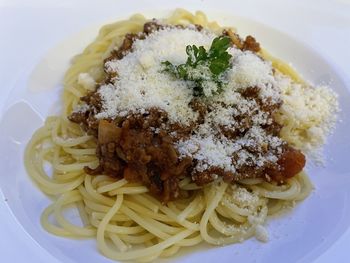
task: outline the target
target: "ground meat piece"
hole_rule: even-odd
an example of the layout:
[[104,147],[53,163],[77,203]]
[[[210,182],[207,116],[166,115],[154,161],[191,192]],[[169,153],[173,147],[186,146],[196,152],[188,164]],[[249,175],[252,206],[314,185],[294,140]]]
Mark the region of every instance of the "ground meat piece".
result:
[[90,92],[85,96],[82,97],[81,100],[82,101],[89,105],[91,109],[95,109],[96,111],[100,111],[102,109],[102,105],[101,98],[98,92],[94,91],[95,92]]
[[231,40],[232,44],[238,48],[238,49],[242,49],[243,47],[243,42],[241,38],[240,38],[238,34],[234,33],[231,29],[225,29],[222,34],[225,36],[228,36]]
[[155,31],[157,31],[163,28],[165,26],[160,25],[154,18],[152,21],[145,23],[143,28],[143,32],[148,35],[149,34],[150,34]]
[[212,182],[216,179],[215,178],[214,174],[208,171],[204,171],[206,172],[197,172],[192,175],[192,179],[197,185],[202,186]]
[[95,116],[94,112],[98,112],[101,110],[102,106],[101,99],[98,93],[95,91],[96,92],[91,92],[89,93],[85,96],[81,98],[81,101],[85,102],[88,106],[89,108],[90,109],[84,112],[72,112],[68,117],[69,120],[82,126],[84,130],[86,130],[90,135],[97,136],[97,133],[99,121],[95,118]]
[[222,34],[225,36],[231,37],[230,38],[234,46],[243,51],[245,50],[249,50],[256,53],[260,51],[260,44],[256,41],[254,37],[250,36],[250,35],[246,37],[247,38],[243,41],[238,34],[234,33],[231,29],[225,29]]
[[196,24],[194,25],[196,30],[198,31],[202,31],[203,30],[203,26]]
[[265,167],[253,167],[249,165],[244,165],[237,169],[237,170],[234,176],[234,181],[239,181],[243,179],[245,179],[252,178],[250,179],[258,178],[262,178],[264,175],[264,171]]
[[202,186],[214,181],[216,179],[220,177],[221,177],[225,180],[224,181],[229,183],[233,180],[234,176],[235,175],[231,172],[226,171],[219,167],[210,167],[210,168],[200,172],[197,171],[193,173],[192,178],[192,179],[197,185]]
[[184,125],[177,123],[172,123],[174,124],[169,124],[169,131],[171,131],[169,134],[171,135],[173,139],[177,141],[187,139],[190,137],[193,131],[198,125],[198,123],[192,123],[188,125]]
[[282,103],[282,101],[273,102],[272,103],[271,98],[267,98],[264,103],[262,100],[258,100],[259,105],[262,111],[273,113],[274,112],[281,107]]
[[127,118],[130,126],[140,129],[147,129],[151,127],[159,127],[164,123],[168,122],[168,117],[167,113],[161,110],[154,108],[150,108],[148,111],[142,114],[134,115],[132,115]]
[[252,127],[253,122],[252,117],[254,116],[248,115],[237,115],[239,116],[235,116],[236,123],[236,132],[237,132],[239,136],[243,136],[246,132],[246,131]]
[[72,112],[68,117],[69,120],[75,123],[82,124],[86,125],[86,126],[88,125],[87,120],[89,113],[89,111],[84,111],[86,112]]
[[260,89],[259,87],[249,87],[247,88],[246,88],[240,92],[243,97],[246,98],[258,98],[259,93]]
[[233,127],[229,127],[223,126],[221,124],[220,129],[221,133],[227,138],[231,140],[233,140],[237,138],[241,133],[242,132],[238,131],[240,130]]
[[[115,60],[119,60],[123,58],[132,48],[132,44],[133,44],[135,40],[139,39],[143,39],[146,37],[142,34],[126,34],[122,43],[122,44],[117,50],[113,50],[111,53],[111,55],[104,60],[104,64],[109,61]],[[111,77],[110,74],[112,73],[109,73],[107,68],[105,68],[105,71],[109,77]]]
[[117,58],[120,59],[123,57],[123,53],[125,54],[126,52],[131,50],[132,46],[133,43],[136,38],[137,40],[137,35],[135,34],[126,34],[123,41],[122,45],[120,46],[118,50],[121,56]]
[[150,181],[150,187],[149,185],[150,191],[150,192],[156,195],[157,196],[162,196],[162,194],[164,190],[163,183],[164,185],[163,180],[161,180],[159,173],[155,172],[152,170],[154,174],[149,177]]
[[198,124],[200,124],[204,123],[204,119],[206,114],[208,111],[207,105],[203,102],[198,99],[199,98],[194,98],[190,103],[190,107],[199,114],[198,121],[197,119]]
[[282,125],[281,125],[272,119],[272,123],[267,125],[263,125],[262,127],[266,132],[266,133],[274,136],[278,136],[282,128]]
[[249,50],[253,52],[259,52],[260,50],[260,45],[255,39],[255,38],[249,35],[250,36],[247,36],[243,44],[243,48],[241,49],[245,50]]

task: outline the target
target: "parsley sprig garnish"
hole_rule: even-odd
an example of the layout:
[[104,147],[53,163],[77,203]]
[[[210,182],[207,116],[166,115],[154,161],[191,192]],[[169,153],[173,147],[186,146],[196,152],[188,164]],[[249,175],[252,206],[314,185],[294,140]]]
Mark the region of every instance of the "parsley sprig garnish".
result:
[[214,39],[208,52],[203,46],[188,45],[186,48],[186,52],[188,56],[186,63],[178,65],[174,65],[168,61],[161,62],[164,66],[164,71],[171,73],[177,78],[195,82],[193,87],[195,96],[204,96],[208,97],[215,94],[219,93],[223,90],[224,82],[222,75],[226,70],[230,68],[230,59],[232,56],[226,51],[231,45],[230,37],[222,36]]

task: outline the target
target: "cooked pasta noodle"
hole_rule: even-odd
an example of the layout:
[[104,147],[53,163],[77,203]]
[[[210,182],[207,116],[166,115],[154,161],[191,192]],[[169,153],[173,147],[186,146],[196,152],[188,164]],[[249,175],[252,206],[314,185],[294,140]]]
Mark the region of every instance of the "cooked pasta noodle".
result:
[[[49,232],[55,235],[70,237],[96,237],[98,250],[104,255],[115,260],[151,261],[159,257],[170,257],[183,247],[194,246],[204,241],[214,245],[223,245],[242,241],[255,235],[256,227],[264,224],[268,215],[279,213],[288,203],[302,200],[310,193],[312,186],[307,176],[302,172],[282,185],[266,182],[259,179],[246,179],[233,186],[223,182],[215,182],[201,188],[186,178],[179,183],[181,189],[195,193],[184,199],[172,201],[165,205],[148,193],[148,188],[140,184],[130,183],[124,179],[117,180],[105,175],[90,176],[83,171],[84,166],[95,167],[99,164],[95,154],[96,143],[92,136],[86,134],[80,126],[69,121],[67,117],[80,100],[89,90],[78,82],[79,73],[88,73],[97,81],[103,79],[103,61],[115,46],[120,44],[125,34],[139,32],[147,20],[141,15],[134,15],[130,19],[104,26],[100,31],[98,37],[79,55],[75,57],[64,78],[63,105],[62,115],[47,118],[43,127],[37,130],[28,144],[25,153],[25,163],[27,171],[43,192],[54,197],[53,203],[44,210],[41,217],[41,224]],[[202,12],[190,13],[184,10],[177,10],[166,21],[170,24],[198,24],[216,31],[223,30],[214,22],[209,22]],[[77,207],[82,221],[82,225],[75,225],[64,216],[64,210],[73,206]],[[299,77],[284,64],[276,60],[274,66],[282,72],[291,76],[294,80],[301,81]],[[238,197],[243,194],[253,201],[248,203]],[[52,215],[55,219],[55,224],[51,219]],[[51,169],[46,169],[49,162]],[[284,140],[289,141],[286,135]]]

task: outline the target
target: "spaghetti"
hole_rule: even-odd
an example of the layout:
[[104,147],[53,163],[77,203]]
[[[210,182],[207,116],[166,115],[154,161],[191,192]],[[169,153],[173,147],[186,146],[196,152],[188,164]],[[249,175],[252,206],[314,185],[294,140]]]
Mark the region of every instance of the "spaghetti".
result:
[[[269,216],[277,213],[290,203],[302,200],[310,193],[312,186],[307,176],[302,172],[280,184],[260,178],[243,179],[230,185],[220,179],[203,186],[198,186],[188,177],[182,178],[178,184],[181,191],[191,193],[170,201],[165,204],[149,193],[149,189],[145,185],[101,174],[89,175],[84,171],[84,167],[96,168],[100,163],[96,155],[97,143],[95,137],[86,133],[79,125],[68,120],[68,117],[80,103],[80,98],[94,90],[94,82],[99,83],[106,77],[103,68],[104,59],[108,58],[114,47],[119,46],[127,33],[139,33],[147,21],[142,15],[134,15],[130,19],[105,26],[101,29],[96,40],[85,49],[82,54],[75,57],[64,78],[63,104],[62,116],[48,117],[43,127],[37,130],[28,144],[25,153],[25,165],[28,172],[43,192],[53,197],[53,203],[45,209],[41,217],[41,224],[49,232],[58,236],[73,237],[95,237],[99,251],[104,255],[115,260],[133,260],[142,262],[151,261],[159,257],[171,257],[182,247],[194,246],[204,241],[214,245],[224,245],[242,241],[255,235],[262,241],[268,240],[261,227]],[[190,13],[184,10],[177,10],[166,20],[166,24],[177,25],[197,24],[214,32],[223,31],[215,22],[209,22],[203,12]],[[83,225],[75,225],[64,217],[63,211],[73,205],[77,206]],[[304,140],[301,133],[286,132],[282,135],[284,140],[296,145]],[[280,66],[282,72],[295,80],[299,80],[298,76],[281,62],[273,64],[278,71]],[[88,73],[91,79],[81,79],[81,73]],[[55,223],[50,220],[51,214],[55,218]],[[46,169],[49,162],[51,169]]]

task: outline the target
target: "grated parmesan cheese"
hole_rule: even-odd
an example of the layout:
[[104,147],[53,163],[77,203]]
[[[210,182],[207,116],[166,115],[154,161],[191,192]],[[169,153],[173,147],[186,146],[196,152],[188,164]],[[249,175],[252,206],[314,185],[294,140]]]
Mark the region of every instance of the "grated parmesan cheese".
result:
[[233,200],[238,206],[243,208],[248,207],[253,205],[253,206],[257,205],[259,201],[259,197],[256,193],[252,193],[247,190],[246,188],[242,187],[235,186],[232,195]]
[[80,73],[78,76],[78,84],[83,86],[86,89],[91,91],[95,90],[96,83],[92,76],[90,74],[86,73]]
[[73,113],[84,113],[90,109],[89,105],[85,104],[87,103],[83,103],[81,104],[80,104],[74,107]]
[[282,94],[283,103],[275,119],[283,126],[281,133],[281,137],[285,139],[295,147],[307,153],[317,161],[322,162],[322,156],[318,153],[319,149],[325,142],[328,135],[334,128],[339,109],[338,105],[337,94],[325,86],[314,87],[295,83],[290,79],[278,73],[277,77]]
[[272,67],[270,62],[264,61],[256,55],[249,51],[244,52],[240,51],[239,53],[235,51],[236,54],[233,58],[233,64],[232,69],[229,74],[230,83],[240,88],[255,86],[263,86],[267,83],[270,83],[274,81],[274,78],[272,72]]
[[216,166],[221,168],[227,171],[236,171],[232,163],[232,155],[235,150],[235,147],[229,141],[224,139],[220,140],[215,139],[211,134],[211,136],[202,138],[198,136],[192,136],[190,140],[184,142],[180,142],[178,146],[180,156],[191,156],[196,159],[199,163],[196,168],[199,172],[203,171],[207,169],[211,166]]
[[255,228],[255,235],[256,239],[262,242],[268,242],[269,240],[269,236],[267,231],[265,227],[261,225],[257,225]]
[[[296,142],[304,135],[303,145],[294,145],[300,149],[307,149],[314,145],[322,143],[331,129],[337,104],[335,95],[327,88],[323,87],[315,89],[307,86],[294,83],[286,76],[274,72],[271,64],[250,51],[243,51],[231,46],[228,51],[232,56],[231,61],[232,67],[221,77],[226,86],[221,93],[216,94],[217,84],[210,82],[210,77],[203,88],[204,93],[207,98],[202,101],[211,107],[203,121],[190,136],[177,142],[175,146],[182,157],[189,156],[196,160],[195,170],[200,172],[214,166],[233,173],[238,169],[245,166],[262,167],[268,163],[275,163],[282,152],[283,140],[276,136],[268,135],[262,126],[272,124],[273,120],[269,114],[260,110],[257,100],[244,98],[240,93],[248,88],[257,88],[259,100],[268,105],[274,105],[283,101],[283,105],[277,116],[279,123],[283,124],[282,137],[293,144],[293,135]],[[111,83],[100,86],[97,92],[102,100],[102,110],[94,116],[99,119],[123,117],[133,113],[144,113],[153,108],[157,108],[166,112],[170,123],[180,124],[186,126],[196,122],[198,115],[191,107],[190,103],[193,99],[194,82],[178,79],[163,72],[162,61],[169,61],[175,65],[185,63],[187,58],[186,49],[187,45],[203,46],[208,49],[216,35],[206,30],[197,31],[192,28],[179,29],[166,27],[149,35],[143,40],[135,40],[131,51],[121,59],[106,62],[105,67],[108,72],[116,76]],[[233,131],[244,131],[245,135],[234,140],[230,140],[221,133],[223,128]],[[245,131],[235,119],[239,116],[249,116],[249,130]],[[203,79],[210,73],[207,68],[202,70],[195,70],[189,73],[193,75],[200,74]],[[93,85],[88,75],[81,75],[79,82]],[[246,149],[250,147],[259,150],[258,154],[253,154]],[[159,134],[159,127],[153,131]],[[165,123],[161,128],[166,128]]]
[[276,82],[273,74],[271,62],[263,60],[255,54],[249,51],[244,51],[244,52],[231,48],[230,50],[233,57],[232,69],[228,72],[229,83],[232,89],[243,89],[249,87],[260,87],[260,96],[265,99],[270,98],[275,104],[280,98],[279,89],[274,86],[276,86]]
[[103,111],[96,115],[97,118],[112,118],[118,116],[125,116],[131,112],[137,112],[141,109],[148,109],[154,107],[161,109],[167,112],[171,122],[176,122],[188,124],[197,118],[197,114],[190,108],[189,103],[193,99],[192,90],[188,87],[192,84],[182,80],[176,79],[162,72],[163,68],[161,62],[168,60],[176,64],[184,63],[187,57],[185,47],[191,44],[199,46],[202,45],[208,48],[215,37],[215,35],[204,30],[200,32],[190,29],[166,28],[153,33],[143,40],[136,40],[133,45],[133,50],[120,60],[111,61],[106,63],[106,67],[109,72],[116,72],[118,77],[114,79],[113,84],[105,85],[101,87],[98,91],[103,100]]

